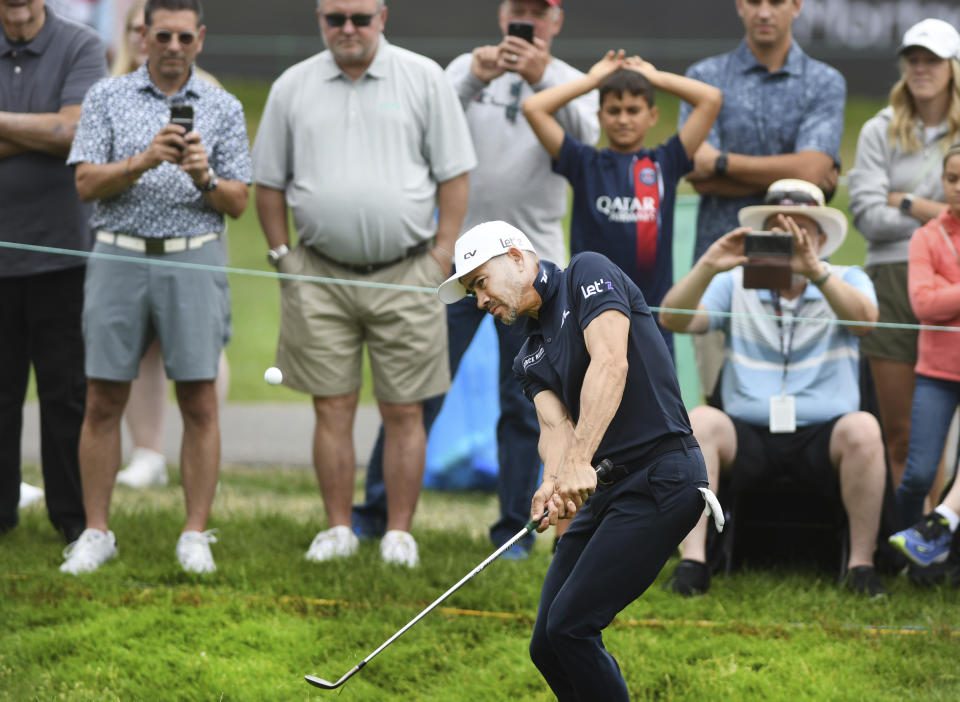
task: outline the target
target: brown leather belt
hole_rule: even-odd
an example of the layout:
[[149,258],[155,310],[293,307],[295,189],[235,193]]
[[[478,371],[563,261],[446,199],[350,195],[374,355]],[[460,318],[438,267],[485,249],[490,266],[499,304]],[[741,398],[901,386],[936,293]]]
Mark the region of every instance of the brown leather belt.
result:
[[364,264],[345,263],[334,259],[314,248],[311,249],[318,257],[352,272],[360,274],[370,274],[396,264],[425,252],[429,250],[431,242],[430,240],[425,240],[415,245],[409,247],[403,255],[395,259],[389,261],[376,263]]

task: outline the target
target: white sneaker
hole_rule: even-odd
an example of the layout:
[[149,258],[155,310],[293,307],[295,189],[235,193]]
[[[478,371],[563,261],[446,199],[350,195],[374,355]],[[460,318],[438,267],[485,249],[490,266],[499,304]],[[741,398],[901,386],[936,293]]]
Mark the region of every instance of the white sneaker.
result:
[[112,531],[103,532],[97,529],[87,528],[81,534],[79,538],[64,549],[63,555],[66,560],[60,567],[61,572],[73,574],[92,572],[117,555],[116,538]]
[[135,448],[132,453],[127,467],[117,473],[116,483],[133,488],[143,488],[153,486],[164,486],[168,484],[168,477],[165,460],[162,454],[146,448]]
[[185,571],[195,573],[211,573],[217,571],[212,555],[209,544],[217,542],[216,529],[201,532],[195,531],[186,531],[181,534],[176,545],[176,554],[181,566]]
[[409,532],[398,530],[391,530],[386,532],[381,542],[381,555],[384,561],[391,564],[404,565],[411,568],[417,566],[419,562],[417,543]]
[[337,526],[318,533],[311,544],[305,556],[307,560],[318,562],[330,560],[334,558],[351,556],[356,553],[359,541],[357,537],[348,526]]
[[21,481],[20,488],[20,494],[18,506],[19,509],[23,509],[43,499],[44,493],[42,489]]

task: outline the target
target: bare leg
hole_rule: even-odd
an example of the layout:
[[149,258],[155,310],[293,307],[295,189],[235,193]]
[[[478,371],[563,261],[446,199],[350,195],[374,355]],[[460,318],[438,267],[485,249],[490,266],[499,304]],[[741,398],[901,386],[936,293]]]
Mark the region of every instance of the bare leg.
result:
[[384,476],[387,498],[387,530],[409,531],[420,493],[425,465],[426,435],[422,423],[422,403],[392,403],[380,402],[379,406],[384,425]]
[[874,416],[866,412],[855,412],[844,416],[835,424],[830,440],[830,451],[831,463],[839,470],[842,500],[849,520],[850,544],[850,553],[848,568],[873,564],[873,553],[876,545],[885,481],[885,466],[880,428]]
[[354,392],[345,395],[313,398],[316,417],[313,451],[314,466],[327,515],[328,527],[350,526],[356,461],[353,440],[353,427],[359,393]]
[[960,479],[956,479],[953,484],[950,490],[941,503],[960,515]]
[[[708,476],[709,486],[712,491],[717,492],[720,472],[725,472],[731,468],[736,457],[737,447],[736,431],[732,420],[720,410],[707,406],[701,406],[691,410],[690,419],[694,434],[701,448]],[[708,523],[707,515],[703,515],[681,544],[683,558],[706,563],[706,546]]]
[[218,367],[218,373],[215,382],[216,392],[218,404],[221,408],[225,403],[228,395],[230,375],[229,365],[225,351],[221,351]]
[[187,516],[184,531],[204,531],[206,526],[216,489],[220,459],[220,434],[214,381],[175,382],[176,394],[183,419],[184,427],[181,454],[181,469]]
[[110,498],[121,459],[121,436],[120,425],[123,412],[130,390],[130,383],[88,379],[85,415],[81,431],[79,446],[79,459],[84,506],[86,514],[86,527],[107,532]]
[[890,460],[890,468],[894,491],[899,486],[905,469],[909,445],[910,423],[915,380],[914,368],[909,364],[870,356],[869,363],[876,391],[883,428]]
[[160,344],[155,338],[141,360],[138,377],[132,382],[125,417],[132,436],[134,447],[146,448],[162,455],[164,421],[167,402],[167,378],[164,369]]

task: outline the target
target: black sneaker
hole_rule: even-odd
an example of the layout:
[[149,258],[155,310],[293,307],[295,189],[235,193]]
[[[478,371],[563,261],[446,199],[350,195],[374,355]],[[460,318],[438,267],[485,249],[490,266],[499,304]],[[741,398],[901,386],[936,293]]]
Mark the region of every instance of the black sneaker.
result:
[[873,566],[858,566],[851,569],[848,573],[845,582],[848,589],[857,594],[865,595],[873,599],[885,597],[887,593],[883,584],[876,572]]
[[671,578],[667,583],[665,587],[675,593],[685,597],[704,594],[710,589],[710,572],[708,567],[705,563],[688,559],[682,559],[678,564]]

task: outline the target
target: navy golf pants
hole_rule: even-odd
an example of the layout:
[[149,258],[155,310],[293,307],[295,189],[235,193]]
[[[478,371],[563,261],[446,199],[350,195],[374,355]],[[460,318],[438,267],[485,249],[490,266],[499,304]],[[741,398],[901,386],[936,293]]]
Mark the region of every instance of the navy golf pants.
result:
[[668,452],[613,485],[600,488],[582,508],[559,543],[545,580],[529,652],[533,661],[560,701],[629,700],[626,684],[614,657],[603,647],[602,632],[615,615],[640,596],[655,579],[665,563],[703,514],[704,502],[698,488],[708,484],[700,448],[685,448]]

